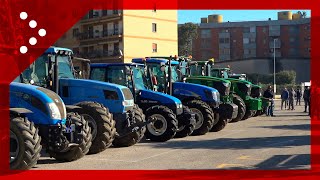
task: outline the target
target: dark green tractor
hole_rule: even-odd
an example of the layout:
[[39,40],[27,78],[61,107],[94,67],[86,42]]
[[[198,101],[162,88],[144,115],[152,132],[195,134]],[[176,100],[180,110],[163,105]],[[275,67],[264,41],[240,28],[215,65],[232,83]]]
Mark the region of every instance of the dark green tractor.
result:
[[252,97],[251,94],[252,87],[260,89],[262,89],[257,87],[250,82],[246,80],[245,81],[246,77],[244,73],[239,75],[230,73],[230,68],[214,68],[213,65],[213,61],[203,61],[199,63],[201,63],[205,64],[204,68],[207,76],[210,76],[223,78],[230,81],[232,85],[231,89],[233,89],[233,94],[237,96],[237,95],[241,97],[245,103],[246,107],[246,112],[243,118],[243,120],[251,117],[256,115],[258,111],[258,114],[262,114],[263,109],[262,106],[262,102],[261,98],[257,97]]

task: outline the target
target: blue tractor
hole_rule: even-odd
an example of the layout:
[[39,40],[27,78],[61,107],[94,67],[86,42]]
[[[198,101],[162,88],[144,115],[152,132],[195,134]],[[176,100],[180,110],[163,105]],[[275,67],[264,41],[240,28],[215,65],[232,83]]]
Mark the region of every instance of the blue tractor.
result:
[[134,113],[138,111],[134,106],[134,100],[131,91],[126,87],[110,83],[90,80],[76,79],[76,74],[72,62],[72,56],[73,52],[68,48],[51,47],[28,68],[23,72],[21,78],[22,82],[38,85],[52,90],[60,95],[60,96],[67,105],[68,112],[76,112],[83,116],[89,123],[92,130],[93,140],[89,153],[98,153],[108,148],[112,144],[117,147],[130,146],[140,141],[144,132],[145,121],[143,117],[137,118]]
[[152,88],[151,80],[147,75],[145,67],[143,64],[129,63],[123,64],[91,64],[90,69],[90,79],[119,84],[128,87],[134,95],[135,103],[141,107],[146,115],[146,119],[151,119],[152,123],[147,125],[146,138],[155,141],[166,141],[170,139],[174,136],[179,138],[188,136],[193,132],[195,124],[195,117],[194,115],[187,106],[183,106],[180,100],[176,98],[163,93],[153,91]]
[[87,121],[82,117],[74,113],[66,113],[66,108],[61,98],[55,93],[47,89],[36,86],[14,82],[10,83],[10,168],[23,170],[32,168],[37,162],[40,156],[40,152],[43,146],[49,155],[60,161],[73,161],[82,157],[87,154],[92,143],[92,138],[91,129]]
[[178,72],[175,70],[178,68],[179,62],[165,59],[161,58],[136,58],[131,61],[137,63],[142,63],[146,65],[154,86],[157,91],[166,93],[175,97],[181,100],[184,105],[188,106],[191,110],[196,116],[196,126],[194,131],[194,135],[201,135],[205,134],[210,131],[218,131],[222,129],[226,126],[227,122],[225,121],[220,121],[219,118],[215,118],[214,114],[217,110],[219,106],[220,102],[220,94],[216,89],[201,85],[181,82],[178,82]]

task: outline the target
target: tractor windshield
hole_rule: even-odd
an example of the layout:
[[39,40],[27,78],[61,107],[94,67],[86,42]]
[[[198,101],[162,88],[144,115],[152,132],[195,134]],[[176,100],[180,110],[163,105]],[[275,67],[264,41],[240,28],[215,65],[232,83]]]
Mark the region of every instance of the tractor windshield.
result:
[[[65,78],[74,79],[74,76],[72,64],[71,64],[69,56],[57,56],[59,71],[59,78]],[[54,57],[53,55],[52,60],[54,60],[55,56]]]
[[23,71],[21,75],[23,83],[29,83],[40,86],[46,86],[46,81],[48,77],[48,60],[47,55],[42,55],[27,68]]
[[193,76],[202,76],[203,74],[203,70],[201,65],[193,64],[192,65],[191,64],[189,68],[190,70],[190,75]]
[[136,90],[151,89],[152,89],[151,84],[150,78],[148,78],[144,72],[144,68],[142,67],[134,67],[132,68],[134,81],[135,87]]

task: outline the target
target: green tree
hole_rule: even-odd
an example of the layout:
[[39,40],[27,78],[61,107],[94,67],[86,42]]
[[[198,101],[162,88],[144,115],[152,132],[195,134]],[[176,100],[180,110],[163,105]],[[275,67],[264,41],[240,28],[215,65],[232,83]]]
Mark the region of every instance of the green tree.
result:
[[180,56],[187,55],[185,56],[191,55],[192,51],[192,40],[198,37],[198,25],[193,23],[184,23],[186,24],[179,25],[178,28],[178,51]]

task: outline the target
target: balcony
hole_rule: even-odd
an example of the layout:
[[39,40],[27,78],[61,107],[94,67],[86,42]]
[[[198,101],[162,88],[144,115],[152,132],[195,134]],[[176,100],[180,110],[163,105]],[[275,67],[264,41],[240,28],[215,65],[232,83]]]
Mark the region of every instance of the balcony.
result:
[[80,57],[85,58],[92,59],[113,58],[121,58],[121,54],[120,54],[119,50],[111,50],[107,51],[99,51],[85,52],[79,53]]
[[273,40],[269,42],[269,48],[272,48],[273,49],[275,45],[275,48],[281,48],[281,44],[280,40],[275,41],[275,44],[274,41]]
[[[276,58],[280,58],[281,56],[281,52],[277,52],[276,50],[275,56]],[[272,58],[274,57],[274,53],[272,51],[270,54],[269,52],[269,57],[273,57]]]
[[277,37],[280,36],[281,32],[280,34],[280,30],[269,30],[269,36],[273,37]]
[[121,20],[122,16],[122,10],[115,10],[110,14],[108,14],[107,11],[101,11],[103,12],[99,14],[97,13],[88,14],[80,20],[81,25],[93,25],[98,24],[104,22],[117,20]]
[[78,40],[83,41],[88,41],[95,40],[93,41],[99,40],[103,40],[115,38],[119,38],[122,37],[122,29],[115,29],[113,30],[106,30],[102,31],[90,32],[89,31],[87,32],[79,33],[78,38]]

